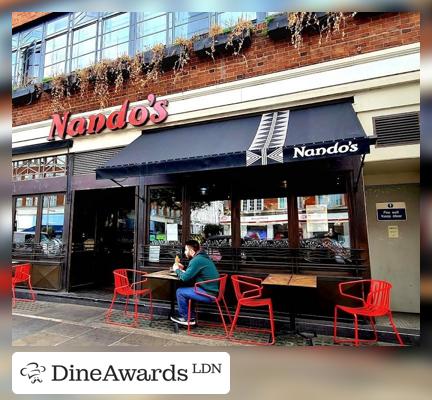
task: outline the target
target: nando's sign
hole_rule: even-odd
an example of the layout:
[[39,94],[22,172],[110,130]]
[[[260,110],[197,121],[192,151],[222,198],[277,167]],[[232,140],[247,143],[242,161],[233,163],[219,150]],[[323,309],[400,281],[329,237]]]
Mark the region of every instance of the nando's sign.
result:
[[59,138],[64,139],[68,136],[73,137],[82,136],[88,134],[98,134],[107,128],[113,131],[125,128],[129,124],[136,127],[140,127],[144,125],[149,121],[158,124],[164,122],[168,116],[167,105],[168,107],[168,100],[157,100],[155,94],[149,94],[147,98],[149,103],[148,106],[141,105],[132,107],[129,112],[130,100],[125,100],[119,110],[113,112],[107,116],[101,113],[91,115],[87,118],[83,117],[70,118],[70,112],[64,112],[63,115],[59,114],[52,115],[52,124],[48,139],[50,141],[55,140],[56,134]]

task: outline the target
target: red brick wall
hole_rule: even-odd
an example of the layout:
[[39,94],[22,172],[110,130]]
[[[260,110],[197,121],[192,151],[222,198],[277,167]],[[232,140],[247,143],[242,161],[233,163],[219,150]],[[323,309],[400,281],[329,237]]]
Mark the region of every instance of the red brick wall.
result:
[[[164,73],[157,82],[152,83],[142,90],[126,83],[125,88],[117,93],[113,92],[110,101],[110,106],[120,105],[125,98],[136,101],[146,98],[147,94],[153,92],[160,96],[174,93],[238,80],[281,71],[322,62],[407,44],[419,42],[420,28],[420,14],[416,11],[406,13],[387,13],[372,17],[359,17],[349,23],[345,30],[345,38],[336,33],[333,38],[319,45],[319,35],[315,34],[304,38],[304,43],[300,50],[295,49],[288,40],[274,41],[259,31],[254,34],[251,47],[243,51],[246,59],[242,57],[228,56],[219,56],[214,63],[209,56],[203,59],[193,54],[189,63],[185,68],[185,76],[174,82],[172,71]],[[50,95],[44,92],[42,98],[29,105],[13,107],[13,125],[17,126],[47,119],[51,116],[52,109]],[[92,110],[99,108],[97,100],[91,97],[81,98],[79,93],[70,99],[70,110],[72,114]]]
[[50,14],[50,12],[12,12],[12,28],[15,28],[24,24],[42,17],[48,14]]

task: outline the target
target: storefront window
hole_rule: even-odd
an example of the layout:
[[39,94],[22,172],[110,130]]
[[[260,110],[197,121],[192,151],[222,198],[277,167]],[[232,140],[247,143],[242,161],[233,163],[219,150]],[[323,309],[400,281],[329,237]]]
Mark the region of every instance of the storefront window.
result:
[[15,198],[15,204],[16,208],[13,238],[13,243],[34,243],[34,241],[36,230],[37,215],[38,197],[26,196],[28,197],[19,197]]
[[231,202],[228,200],[217,200],[213,201],[191,201],[191,237],[197,240],[201,243],[215,245],[231,245]]
[[150,190],[150,205],[149,228],[149,243],[166,244],[180,244],[182,231],[182,212],[181,191],[174,188],[155,188]]
[[322,195],[299,197],[297,198],[298,204],[299,231],[300,243],[301,247],[322,247],[323,243],[327,247],[331,244],[337,246],[350,247],[349,220],[347,198],[347,194],[332,194],[330,195]]
[[43,196],[42,220],[41,233],[41,242],[47,241],[60,244],[62,243],[64,219],[64,206],[65,194],[55,194],[53,195],[47,195]]
[[275,242],[282,241],[288,245],[288,225],[287,202],[286,196],[281,198],[271,198],[243,199],[241,202],[241,209],[240,218],[242,245],[249,246],[266,244],[270,245]]

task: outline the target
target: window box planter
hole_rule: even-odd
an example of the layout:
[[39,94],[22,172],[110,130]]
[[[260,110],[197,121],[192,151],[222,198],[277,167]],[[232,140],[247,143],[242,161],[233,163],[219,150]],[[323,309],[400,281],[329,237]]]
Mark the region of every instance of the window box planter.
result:
[[[284,14],[277,15],[268,22],[267,29],[268,34],[270,38],[275,40],[286,39],[291,37],[291,30],[288,21],[288,16],[286,13]],[[311,25],[306,22],[308,21],[303,21],[303,27],[302,32],[307,33],[319,33],[319,27],[315,25]],[[326,17],[327,13],[323,12],[316,12],[315,14],[318,19],[318,24],[321,26],[326,23]]]
[[[161,65],[162,70],[166,71],[172,69],[179,58],[182,52],[189,51],[184,49],[184,46],[180,45],[172,45],[164,48],[163,59]],[[153,59],[153,50],[149,50],[143,53],[143,68],[144,72],[149,69]]]
[[15,105],[31,104],[33,101],[39,98],[41,93],[39,89],[36,85],[33,84],[22,88],[18,88],[12,91],[12,104]]
[[274,40],[285,39],[291,37],[291,32],[289,28],[288,19],[287,14],[282,14],[276,15],[267,23],[267,31],[270,38]]
[[[233,42],[233,46],[227,46],[231,33],[230,32],[217,35],[214,38],[214,44],[215,50],[214,54],[228,53],[229,54],[239,50],[238,49],[240,42],[239,38],[234,38]],[[193,50],[197,55],[202,57],[212,53],[212,49],[213,39],[210,37],[206,37],[193,42]],[[251,44],[251,32],[249,29],[244,31],[243,35],[244,39],[242,49],[249,47]]]

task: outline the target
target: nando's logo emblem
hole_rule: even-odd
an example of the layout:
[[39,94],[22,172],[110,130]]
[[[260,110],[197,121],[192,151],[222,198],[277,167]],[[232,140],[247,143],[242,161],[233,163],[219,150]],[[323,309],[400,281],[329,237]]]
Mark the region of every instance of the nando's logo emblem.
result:
[[119,111],[113,111],[110,115],[106,116],[102,113],[91,115],[87,118],[81,117],[70,119],[70,112],[64,112],[63,115],[59,114],[53,114],[51,128],[48,140],[55,140],[56,135],[63,140],[67,136],[74,137],[81,136],[87,134],[96,134],[100,133],[107,128],[113,131],[125,128],[128,123],[134,126],[139,127],[145,125],[149,120],[155,124],[163,123],[168,117],[167,105],[168,107],[168,100],[157,100],[155,94],[149,94],[147,98],[149,106],[140,105],[131,108],[128,115],[130,101],[125,99]]

